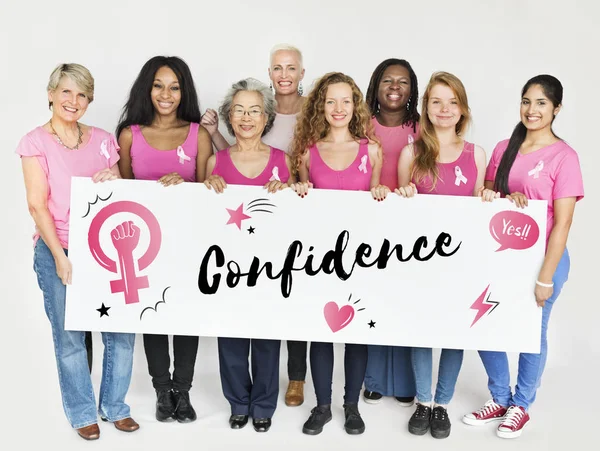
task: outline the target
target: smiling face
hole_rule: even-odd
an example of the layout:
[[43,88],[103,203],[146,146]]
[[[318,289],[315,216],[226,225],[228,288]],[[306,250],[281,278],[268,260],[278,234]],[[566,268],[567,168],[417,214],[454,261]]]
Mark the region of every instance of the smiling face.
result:
[[427,114],[430,121],[436,128],[454,128],[461,118],[462,112],[457,96],[451,88],[444,84],[436,84],[430,89],[429,96],[427,103]]
[[354,110],[353,94],[351,86],[347,83],[335,83],[328,86],[325,99],[324,111],[326,120],[330,125],[332,127],[347,127],[352,119]]
[[64,75],[61,79],[56,89],[48,92],[48,99],[52,104],[53,115],[58,117],[65,122],[77,122],[83,115],[86,111],[89,104],[89,99],[85,92],[68,76]]
[[261,94],[255,91],[240,91],[233,98],[230,114],[230,121],[236,138],[249,139],[260,137],[267,123],[267,116],[264,112],[264,103]]
[[536,131],[551,127],[554,116],[560,111],[560,105],[554,106],[551,100],[545,94],[540,85],[532,85],[524,94],[521,101],[520,113],[522,122],[529,131]]
[[377,98],[381,110],[389,112],[396,112],[406,107],[406,105],[410,97],[411,88],[410,75],[409,71],[403,66],[399,65],[392,65],[385,70],[382,76],[378,87]]
[[156,72],[150,95],[156,113],[160,115],[165,115],[175,114],[181,102],[181,92],[179,82],[176,75],[172,69],[167,66],[163,66]]
[[271,65],[269,69],[269,76],[276,93],[280,95],[287,95],[297,93],[299,83],[304,77],[304,70],[300,62],[299,56],[295,51],[287,50],[279,50],[273,54]]

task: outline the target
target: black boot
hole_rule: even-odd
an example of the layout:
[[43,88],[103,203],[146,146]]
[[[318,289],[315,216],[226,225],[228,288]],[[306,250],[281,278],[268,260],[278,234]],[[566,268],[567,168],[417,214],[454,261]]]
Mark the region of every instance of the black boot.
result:
[[345,404],[344,407],[345,420],[344,427],[346,432],[353,435],[360,434],[364,433],[365,429],[365,424],[360,415],[357,404]]
[[187,390],[173,390],[173,394],[175,402],[175,417],[179,423],[184,423],[191,422],[195,421],[197,417],[194,409],[190,402],[189,393]]
[[175,404],[172,390],[156,390],[157,397],[156,408],[156,419],[161,422],[167,422],[171,421],[175,419]]
[[304,423],[302,432],[309,435],[317,435],[321,433],[325,424],[332,420],[332,415],[330,405],[323,405],[315,407],[311,410],[311,414],[308,420]]

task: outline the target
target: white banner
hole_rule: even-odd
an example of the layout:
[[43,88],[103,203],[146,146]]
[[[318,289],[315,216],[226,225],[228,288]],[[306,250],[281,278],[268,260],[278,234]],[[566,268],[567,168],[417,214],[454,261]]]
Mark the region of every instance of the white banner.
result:
[[229,186],[222,195],[209,190],[202,184],[187,183],[167,188],[152,181],[118,181],[96,184],[86,178],[73,178],[69,254],[73,267],[73,283],[67,290],[66,329],[81,330],[280,339],[447,348],[539,352],[541,315],[533,294],[545,247],[546,201],[530,201],[527,209],[518,211],[507,199],[482,204],[481,199],[420,194],[408,200],[391,193],[384,202],[376,202],[368,192],[313,190],[303,199],[289,189],[271,195],[261,187]]

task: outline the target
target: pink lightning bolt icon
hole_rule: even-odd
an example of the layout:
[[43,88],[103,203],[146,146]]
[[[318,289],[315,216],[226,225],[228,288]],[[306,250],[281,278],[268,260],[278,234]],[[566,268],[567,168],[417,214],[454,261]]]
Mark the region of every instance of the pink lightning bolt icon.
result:
[[471,327],[484,315],[491,309],[493,310],[499,303],[499,302],[489,300],[491,293],[487,295],[487,299],[484,300],[489,288],[489,284],[486,288],[471,306],[471,309],[477,310],[477,313],[470,327]]

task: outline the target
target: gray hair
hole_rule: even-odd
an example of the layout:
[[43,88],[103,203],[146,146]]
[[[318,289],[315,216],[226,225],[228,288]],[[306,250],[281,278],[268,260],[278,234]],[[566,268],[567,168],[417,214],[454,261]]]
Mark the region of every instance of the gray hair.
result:
[[[90,104],[94,99],[94,79],[88,69],[82,65],[74,63],[66,63],[64,64],[60,64],[54,69],[49,78],[47,90],[49,92],[56,90],[62,78],[67,75],[72,81],[73,80],[86,96]],[[52,102],[49,102],[49,108],[52,108]]]
[[298,48],[288,44],[278,44],[273,47],[270,52],[270,65],[272,64],[273,58],[276,52],[281,51],[288,51],[295,52],[298,56],[299,63],[301,70],[303,67],[303,57],[302,53]]
[[268,133],[272,127],[276,116],[276,101],[273,92],[268,86],[256,79],[252,78],[247,78],[234,83],[228,91],[219,109],[219,114],[221,119],[225,124],[229,133],[233,136],[234,132],[230,119],[230,114],[234,97],[240,92],[245,91],[253,91],[259,93],[263,100],[263,111],[267,116],[267,120],[262,136]]

